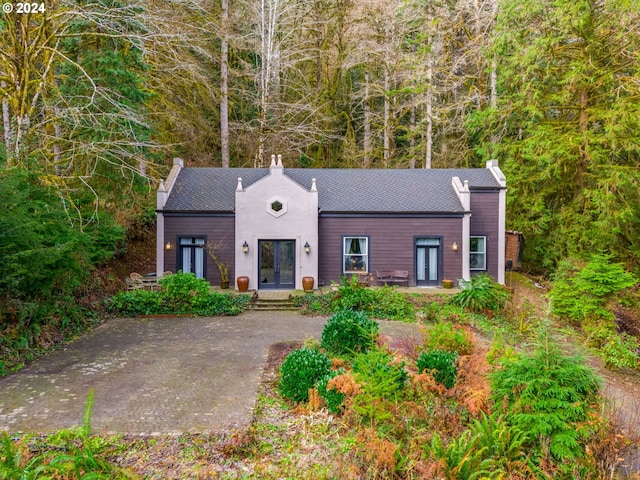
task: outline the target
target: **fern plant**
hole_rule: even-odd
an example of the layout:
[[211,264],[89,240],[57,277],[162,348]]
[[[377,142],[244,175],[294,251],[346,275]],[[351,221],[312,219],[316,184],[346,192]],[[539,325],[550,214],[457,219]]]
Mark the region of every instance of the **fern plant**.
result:
[[328,387],[329,381],[337,376],[343,374],[347,371],[343,369],[339,369],[337,370],[333,370],[319,380],[317,386],[319,394],[326,404],[329,411],[333,413],[338,413],[342,412],[346,395],[334,389]]
[[445,446],[436,432],[433,437],[431,443],[425,446],[425,451],[438,466],[438,473],[441,477],[449,479],[486,480],[496,480],[508,478],[544,478],[531,460],[526,447],[527,435],[516,427],[510,427],[502,416],[484,416],[479,420],[473,420],[471,426],[460,435]]
[[92,388],[88,395],[85,407],[82,426],[70,429],[64,429],[43,439],[29,444],[30,448],[43,452],[36,455],[25,455],[22,445],[18,443],[14,444],[7,434],[3,432],[0,454],[0,479],[42,480],[51,479],[73,478],[90,480],[134,479],[136,476],[110,463],[105,457],[105,449],[107,445],[107,441],[100,437],[91,435],[91,419],[94,401],[94,393]]
[[508,292],[500,285],[493,281],[492,277],[487,274],[479,274],[474,276],[469,281],[463,280],[459,280],[462,290],[453,296],[450,301],[451,304],[459,306],[471,312],[478,313],[487,311],[496,312],[502,309],[506,304],[509,298]]

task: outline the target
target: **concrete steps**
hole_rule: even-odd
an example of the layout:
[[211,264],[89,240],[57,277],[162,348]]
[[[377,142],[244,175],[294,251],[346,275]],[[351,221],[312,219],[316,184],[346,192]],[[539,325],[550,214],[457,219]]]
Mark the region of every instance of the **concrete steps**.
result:
[[298,309],[292,302],[290,293],[285,291],[265,292],[258,291],[257,295],[254,294],[254,297],[249,305],[249,309],[255,311],[294,311]]

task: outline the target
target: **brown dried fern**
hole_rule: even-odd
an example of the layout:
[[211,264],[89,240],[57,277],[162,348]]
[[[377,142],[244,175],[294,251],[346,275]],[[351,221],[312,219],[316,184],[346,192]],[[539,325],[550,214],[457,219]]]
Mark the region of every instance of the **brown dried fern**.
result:
[[453,389],[453,393],[458,402],[464,406],[472,416],[478,417],[482,412],[489,413],[490,409],[489,396],[490,398],[491,388],[488,376],[491,368],[486,359],[486,350],[474,343],[474,347],[471,354],[460,357],[458,364],[458,377],[455,385]]

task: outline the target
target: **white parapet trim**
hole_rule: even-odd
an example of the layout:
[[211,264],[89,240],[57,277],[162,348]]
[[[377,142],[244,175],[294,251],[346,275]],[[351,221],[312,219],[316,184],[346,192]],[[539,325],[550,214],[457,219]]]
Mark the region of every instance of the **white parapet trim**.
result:
[[165,242],[164,219],[164,215],[162,211],[169,197],[180,171],[184,166],[183,160],[179,158],[174,158],[173,162],[173,166],[165,182],[161,180],[157,192],[156,217],[156,276],[161,276],[164,271]]
[[455,176],[452,179],[452,185],[456,194],[458,197],[464,210],[466,211],[470,211],[470,191],[467,179],[463,183],[459,177]]
[[486,162],[486,166],[491,172],[499,183],[501,188],[499,195],[499,205],[498,238],[498,275],[497,282],[503,285],[505,284],[505,268],[506,240],[505,236],[506,224],[506,198],[507,186],[506,177],[499,167],[499,164],[497,160],[490,160]]
[[462,182],[459,177],[456,176],[452,178],[452,185],[460,201],[464,211],[462,222],[462,246],[461,250],[462,260],[462,268],[461,277],[465,280],[470,280],[470,231],[471,211],[470,213],[471,204],[470,200],[471,198],[468,180]]

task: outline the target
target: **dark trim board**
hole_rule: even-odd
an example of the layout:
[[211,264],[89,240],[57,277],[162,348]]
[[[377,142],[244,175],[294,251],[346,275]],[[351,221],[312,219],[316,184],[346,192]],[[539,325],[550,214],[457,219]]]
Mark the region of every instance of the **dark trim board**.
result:
[[444,214],[436,213],[379,213],[368,213],[370,212],[353,213],[323,212],[321,211],[318,217],[333,218],[463,218],[464,214],[471,212],[453,213]]
[[193,211],[185,212],[170,211],[166,212],[160,212],[164,214],[164,217],[235,217],[235,214],[232,212],[199,212]]

